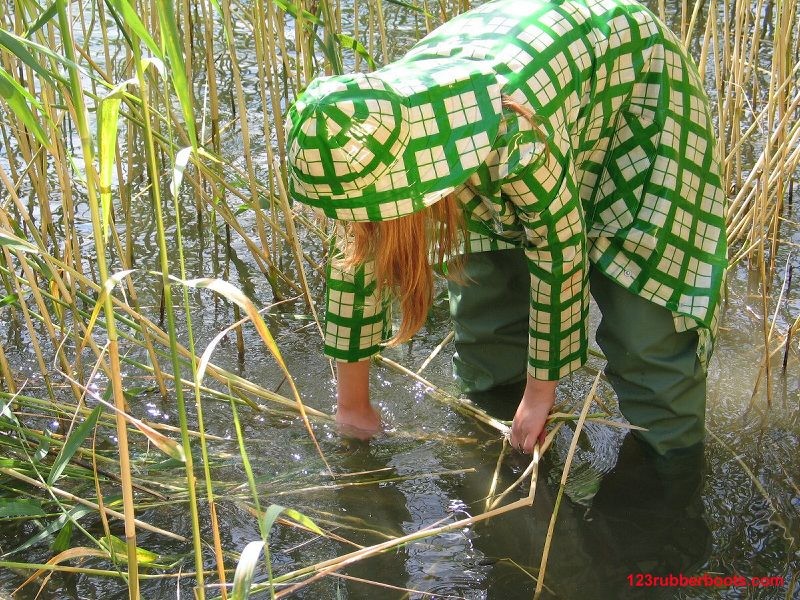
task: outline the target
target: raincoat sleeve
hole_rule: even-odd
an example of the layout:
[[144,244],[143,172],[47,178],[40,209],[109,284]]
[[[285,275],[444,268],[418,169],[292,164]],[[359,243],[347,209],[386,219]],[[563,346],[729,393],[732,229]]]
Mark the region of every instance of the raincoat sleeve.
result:
[[327,273],[326,312],[324,351],[326,356],[345,362],[355,362],[367,359],[380,351],[382,342],[386,341],[391,335],[388,316],[389,310],[389,301],[378,294],[374,274],[374,264],[371,260],[356,268],[345,268],[340,261],[343,251],[344,232],[342,226],[337,226],[337,232],[331,250]]
[[512,206],[524,230],[524,246],[531,278],[528,371],[535,379],[556,381],[578,368],[586,361],[588,348],[588,263],[586,230],[582,206],[578,192],[570,142],[557,132],[567,130],[563,127],[543,130],[546,140],[534,143],[525,135],[519,134],[519,143],[512,134],[500,153],[498,164],[502,195]]

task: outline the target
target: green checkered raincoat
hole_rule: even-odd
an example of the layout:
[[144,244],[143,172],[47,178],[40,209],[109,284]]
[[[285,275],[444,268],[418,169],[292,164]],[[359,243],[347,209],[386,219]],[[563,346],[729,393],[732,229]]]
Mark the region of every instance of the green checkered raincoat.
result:
[[[701,335],[700,353],[709,353],[726,262],[723,195],[709,109],[698,73],[674,35],[647,9],[633,0],[495,0],[453,19],[418,43],[405,57],[388,68],[417,74],[442,68],[442,59],[473,61],[476,71],[492,73],[502,92],[535,114],[540,132],[533,131],[529,121],[506,109],[484,160],[455,191],[465,206],[470,232],[466,252],[524,246],[531,274],[529,373],[538,379],[555,380],[580,367],[587,357],[588,267],[590,263],[631,292],[673,311],[678,331],[696,327]],[[346,274],[333,263],[328,277],[326,354],[342,361],[360,361],[378,352],[387,334],[387,300],[376,296],[371,263]],[[433,87],[429,96],[443,96],[443,111],[420,116],[436,134],[443,113],[459,109],[447,86]]]

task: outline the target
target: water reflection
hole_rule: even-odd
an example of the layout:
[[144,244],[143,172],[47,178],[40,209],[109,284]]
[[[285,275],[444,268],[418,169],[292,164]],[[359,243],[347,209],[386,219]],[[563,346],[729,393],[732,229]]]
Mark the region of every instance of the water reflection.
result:
[[[334,500],[337,506],[346,507],[348,521],[355,527],[347,536],[352,542],[366,546],[382,542],[389,538],[403,535],[403,523],[410,521],[411,516],[406,507],[405,498],[396,485],[377,484],[365,486],[344,487],[336,491]],[[408,558],[406,548],[401,548],[394,552],[390,552],[356,563],[342,572],[346,576],[335,581],[335,597],[351,600],[400,597],[401,593],[388,587],[377,587],[371,582],[377,580],[384,586],[406,587],[408,577],[405,565]],[[390,479],[398,475],[397,470],[390,464],[392,457],[381,445],[353,439],[344,439],[336,468],[340,474],[348,476],[366,472],[368,474],[355,476],[359,483],[375,479]],[[319,597],[320,588],[308,597]]]
[[[652,584],[645,576],[693,575],[698,573],[710,556],[712,537],[705,518],[701,493],[706,472],[703,444],[663,457],[652,452],[647,446],[630,435],[625,438],[616,467],[602,479],[599,490],[581,524],[581,532],[592,561],[593,580],[589,585],[608,598],[622,598],[652,591]],[[667,590],[671,597],[675,590]]]
[[[704,447],[700,445],[665,458],[654,453],[645,445],[629,434],[621,446],[617,463],[610,472],[599,476],[599,486],[588,507],[565,496],[561,504],[545,578],[545,598],[598,598],[675,597],[678,587],[655,588],[649,577],[698,574],[711,555],[712,538],[704,513],[701,493],[706,472]],[[557,489],[548,479],[559,479],[561,467],[545,459],[542,469],[534,505],[530,510],[518,510],[502,516],[475,530],[475,544],[485,556],[483,562],[493,564],[492,582],[486,591],[486,598],[529,599],[533,594],[550,516],[554,507]]]

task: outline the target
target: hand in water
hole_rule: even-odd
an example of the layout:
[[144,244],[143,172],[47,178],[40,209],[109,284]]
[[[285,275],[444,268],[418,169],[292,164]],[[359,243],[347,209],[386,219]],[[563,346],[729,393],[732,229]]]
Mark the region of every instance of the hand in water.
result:
[[558,381],[543,381],[534,379],[529,375],[524,393],[514,417],[511,432],[511,443],[514,448],[525,453],[531,454],[537,440],[540,444],[544,442],[546,432],[545,427],[547,418],[555,400],[555,391]]

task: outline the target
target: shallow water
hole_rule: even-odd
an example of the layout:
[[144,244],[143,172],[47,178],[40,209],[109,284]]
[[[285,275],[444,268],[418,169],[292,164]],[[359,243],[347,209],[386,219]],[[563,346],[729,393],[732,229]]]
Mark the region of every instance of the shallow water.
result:
[[[558,516],[545,581],[549,598],[800,598],[800,456],[800,384],[796,341],[785,374],[780,370],[781,352],[774,357],[769,408],[763,376],[759,377],[764,352],[759,298],[743,264],[732,271],[719,345],[710,367],[707,441],[702,453],[665,465],[653,460],[619,430],[589,422],[579,446]],[[482,513],[502,444],[497,433],[429,395],[423,386],[385,367],[373,368],[373,394],[390,431],[368,443],[344,439],[326,422],[314,421],[314,431],[335,477],[330,476],[297,417],[239,410],[263,507],[272,502],[298,509],[324,527],[357,544],[370,545],[435,524]],[[422,598],[434,593],[449,598],[531,598],[572,430],[564,427],[542,463],[534,504],[477,525],[416,542],[357,564],[296,593],[301,598]],[[250,498],[227,403],[205,399],[204,408],[208,432],[225,440],[210,443],[224,548],[237,551],[260,536],[257,525],[247,508]],[[299,302],[273,308],[266,318],[306,404],[329,413],[333,407],[331,365],[322,357],[319,335]],[[352,551],[354,546],[277,525],[270,538],[275,575]],[[282,380],[272,358],[252,331],[246,331],[246,357],[240,365],[232,336],[215,352],[214,361],[267,388],[277,388]],[[59,574],[46,585],[39,598],[124,598],[127,588],[114,580]],[[449,330],[446,302],[438,302],[431,322],[410,345],[387,351],[386,356],[416,370]],[[174,491],[164,500],[144,501],[139,518],[166,529],[190,535],[184,492]],[[191,292],[198,349],[232,321],[228,308],[205,293]],[[272,293],[235,238],[230,279],[265,306]],[[182,571],[193,569],[188,546],[140,530],[137,545],[180,561]],[[133,414],[176,425],[175,407],[144,391],[132,401]],[[186,578],[144,580],[142,598],[191,597],[192,579]],[[601,361],[597,359],[562,383],[559,399],[578,403],[588,392]],[[185,246],[191,276],[209,275],[209,241],[189,234]],[[434,384],[456,395],[449,364],[453,346],[448,345],[423,373]],[[649,577],[659,572],[678,576],[702,573],[723,578],[721,587],[680,585],[663,587]],[[800,296],[794,285],[777,311],[776,331],[783,333],[798,315]],[[23,338],[14,340],[12,331],[2,328],[9,358],[36,375]],[[12,548],[35,532],[35,524],[3,525],[0,534],[0,550]],[[144,202],[138,248],[141,264],[155,263],[152,232]],[[509,486],[528,465],[525,457],[512,455],[500,467],[498,489]],[[783,577],[784,584],[758,588],[725,585],[724,577]],[[516,397],[485,399],[484,407],[500,418],[511,418]],[[175,470],[157,471],[158,454],[152,453],[152,466],[142,475],[166,486],[180,477]],[[0,573],[0,598],[15,588],[28,575],[6,570]],[[396,41],[401,48],[412,38],[413,20],[391,12],[389,20],[408,34]],[[154,279],[139,279],[142,305],[156,306]],[[26,552],[24,560],[44,562],[53,555],[43,543]],[[788,223],[781,238],[798,241],[798,229]],[[94,535],[102,535],[99,521],[80,521]],[[34,598],[37,586],[32,584],[16,597]],[[611,408],[617,408],[606,385],[601,392]],[[529,493],[525,485],[510,495],[512,501]],[[240,45],[247,70],[247,41],[243,37]],[[225,148],[236,156],[237,142],[229,139]],[[799,265],[793,254],[777,262]],[[84,566],[108,567],[107,563],[87,561]],[[204,523],[204,539],[211,539],[209,524]],[[781,280],[770,295],[776,300]],[[313,282],[320,298],[322,282]]]
[[[703,453],[662,465],[616,429],[590,423],[580,444],[557,522],[546,575],[547,597],[586,598],[662,597],[667,598],[793,598],[797,593],[800,493],[797,356],[791,358],[787,376],[774,377],[772,407],[767,410],[763,393],[757,393],[752,411],[746,412],[761,359],[757,321],[748,308],[744,279],[734,277],[719,347],[711,365],[708,416],[709,436]],[[336,478],[330,478],[298,419],[240,411],[262,505],[273,503],[293,507],[352,542],[370,545],[438,523],[481,513],[502,444],[496,433],[427,394],[424,387],[384,367],[374,368],[373,394],[391,431],[368,443],[343,440],[331,426],[317,421],[314,430]],[[429,592],[452,598],[531,598],[571,432],[563,430],[542,465],[533,508],[518,509],[490,521],[414,543],[347,568],[342,575],[418,591],[411,593],[342,578],[327,578],[296,594],[303,598],[421,598]],[[249,496],[235,441],[210,443],[224,548],[239,550],[259,536],[257,525],[245,507]],[[314,329],[276,318],[270,324],[308,405],[327,411],[331,408],[333,384]],[[275,574],[347,553],[355,548],[278,525],[270,537]],[[784,578],[785,585],[757,589],[738,587],[650,587],[646,577],[659,573]],[[57,575],[46,587],[40,598],[123,598],[127,590],[113,580]],[[427,333],[410,346],[386,352],[389,358],[416,368],[447,331],[445,307],[439,306]],[[140,518],[175,532],[190,532],[182,493],[176,493],[167,505],[140,511]],[[249,337],[245,376],[263,384],[277,382],[271,361],[254,337]],[[204,407],[209,433],[230,439],[234,436],[228,405],[207,401]],[[190,596],[191,579],[142,582],[145,599]],[[165,555],[182,555],[184,570],[192,569],[186,546],[140,530],[138,545]],[[560,388],[560,399],[578,401],[588,392],[595,375],[588,367],[571,376]],[[428,379],[454,393],[447,347],[426,370]],[[511,484],[527,465],[526,457],[510,456],[500,470],[499,490]],[[174,422],[171,406],[144,400],[133,411],[155,420]],[[483,406],[501,418],[510,416],[515,398],[488,399]],[[4,532],[2,546],[11,548],[34,530],[29,526],[25,531]],[[9,591],[21,581],[19,574],[0,573],[0,590]],[[47,560],[49,552],[42,546],[25,554],[28,561]],[[175,479],[174,470],[158,475],[155,470],[145,474],[154,481]],[[83,525],[100,535],[99,523],[83,520]],[[525,486],[511,494],[509,502],[528,494]],[[219,351],[235,364],[234,348]],[[34,598],[33,585],[17,597]],[[614,406],[608,388],[602,393]]]

